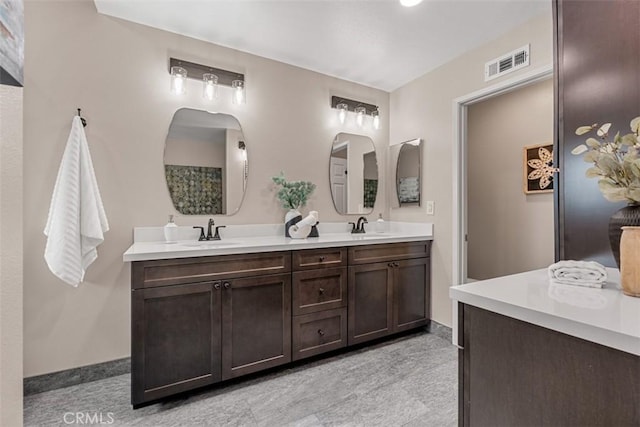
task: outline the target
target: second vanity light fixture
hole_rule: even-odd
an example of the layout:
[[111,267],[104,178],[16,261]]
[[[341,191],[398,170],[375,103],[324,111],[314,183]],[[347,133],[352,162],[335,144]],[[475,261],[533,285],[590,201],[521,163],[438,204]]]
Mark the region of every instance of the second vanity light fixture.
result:
[[212,101],[218,97],[218,89],[219,85],[227,86],[233,89],[232,96],[232,102],[235,104],[242,104],[246,103],[245,82],[245,78],[243,74],[182,60],[174,58],[170,58],[169,65],[169,71],[171,75],[171,92],[178,94],[182,94],[186,93],[186,78],[201,80],[203,85],[202,93],[205,100]]
[[343,125],[346,121],[348,111],[353,111],[355,114],[355,120],[358,127],[362,128],[365,124],[365,119],[369,114],[372,118],[372,124],[373,129],[377,130],[380,128],[379,107],[375,105],[335,96],[331,96],[331,107],[337,109],[339,122]]

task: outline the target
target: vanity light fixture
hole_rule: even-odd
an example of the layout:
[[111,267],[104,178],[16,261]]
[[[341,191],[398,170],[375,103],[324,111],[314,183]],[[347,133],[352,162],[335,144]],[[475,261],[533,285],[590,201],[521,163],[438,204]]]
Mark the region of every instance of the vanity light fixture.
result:
[[[171,75],[171,90],[175,93],[185,93],[186,89],[186,81],[187,77],[201,81],[203,85],[203,97],[208,100],[214,100],[218,95],[218,87],[221,85],[233,88],[232,99],[232,103],[245,103],[245,78],[244,74],[234,72],[178,59],[174,58],[170,58],[169,63],[169,71]],[[242,86],[242,102],[237,102],[238,98],[238,93],[237,86]]]
[[246,97],[244,80],[234,80],[232,83],[233,92],[232,99],[233,104],[246,104]]
[[177,66],[170,67],[171,80],[171,84],[170,88],[172,93],[181,95],[186,93],[186,85],[187,71],[183,67]]
[[215,100],[218,96],[218,76],[214,74],[210,73],[203,73],[203,97],[207,100],[211,101]]
[[379,110],[377,109],[371,112],[372,120],[372,126],[374,130],[379,130],[380,128],[380,123]]
[[341,124],[345,123],[348,110],[356,113],[356,124],[360,127],[364,127],[365,116],[371,115],[373,119],[372,125],[375,130],[379,129],[379,107],[375,105],[335,96],[331,96],[331,107],[338,110],[338,118]]

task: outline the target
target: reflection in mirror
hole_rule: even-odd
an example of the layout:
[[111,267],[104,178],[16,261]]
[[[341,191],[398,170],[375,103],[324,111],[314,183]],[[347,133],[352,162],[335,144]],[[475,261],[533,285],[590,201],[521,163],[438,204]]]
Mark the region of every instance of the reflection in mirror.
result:
[[246,187],[248,171],[247,148],[239,122],[235,117],[225,114],[182,108],[175,113],[167,135],[164,155],[165,175],[172,202],[177,211],[185,215],[229,215],[237,212],[241,205]]
[[396,188],[399,206],[412,205],[420,206],[421,198],[420,179],[421,181],[421,138],[400,143],[396,168]]
[[378,185],[378,168],[375,147],[370,137],[345,133],[340,133],[334,138],[330,159],[330,186],[335,207],[339,214],[368,214],[372,212],[376,200]]

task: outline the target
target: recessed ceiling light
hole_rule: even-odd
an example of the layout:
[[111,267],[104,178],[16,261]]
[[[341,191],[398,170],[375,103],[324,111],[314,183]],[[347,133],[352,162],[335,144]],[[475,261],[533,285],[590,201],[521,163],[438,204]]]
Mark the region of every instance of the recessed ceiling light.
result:
[[400,0],[400,4],[403,6],[408,7],[412,7],[422,2],[424,0]]

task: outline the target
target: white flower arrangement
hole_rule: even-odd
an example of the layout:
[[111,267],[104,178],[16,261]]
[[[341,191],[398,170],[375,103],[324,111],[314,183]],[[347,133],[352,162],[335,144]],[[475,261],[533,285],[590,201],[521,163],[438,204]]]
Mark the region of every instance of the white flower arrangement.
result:
[[573,155],[583,155],[584,162],[594,163],[586,172],[586,176],[590,178],[599,177],[598,186],[604,197],[608,200],[613,202],[624,201],[630,204],[640,204],[640,142],[639,138],[640,124],[640,116],[630,121],[631,133],[621,136],[619,131],[610,141],[609,136],[610,122],[602,125],[595,124],[588,126],[581,126],[576,131],[576,135],[584,135],[594,130],[598,138],[590,137],[586,139],[585,143],[578,146],[571,151]]

